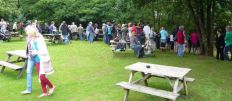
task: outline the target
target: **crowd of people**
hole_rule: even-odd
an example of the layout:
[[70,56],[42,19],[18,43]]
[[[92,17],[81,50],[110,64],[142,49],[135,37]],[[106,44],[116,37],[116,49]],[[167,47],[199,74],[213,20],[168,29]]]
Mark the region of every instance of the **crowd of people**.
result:
[[[53,20],[49,26],[46,22],[44,30],[42,29],[37,20],[33,21],[28,21],[26,28],[25,26],[26,38],[26,53],[28,57],[27,68],[27,89],[20,93],[25,94],[30,94],[32,91],[32,72],[35,65],[37,72],[39,80],[40,81],[43,93],[39,97],[49,96],[54,92],[55,86],[47,79],[45,75],[54,72],[52,67],[51,62],[45,42],[43,38],[42,34],[45,30],[45,33],[57,34],[61,33],[64,39],[64,43],[68,43],[70,39],[72,40],[76,40],[78,35],[81,41],[84,40],[84,36],[92,45],[93,41],[98,38],[100,31],[98,24],[94,24],[94,26],[92,22],[89,22],[86,28],[82,27],[82,23],[77,26],[74,21],[70,26],[64,20],[57,29],[54,21]],[[138,58],[142,58],[145,54],[144,51],[151,48],[146,48],[146,44],[149,40],[149,45],[152,44],[154,45],[156,49],[160,49],[162,51],[169,49],[177,53],[180,58],[184,56],[186,45],[188,48],[188,54],[192,51],[195,55],[199,50],[200,44],[200,40],[199,35],[196,31],[192,31],[192,33],[187,35],[184,26],[178,26],[172,33],[168,33],[165,27],[161,27],[159,32],[150,27],[149,24],[144,24],[140,23],[138,24],[134,23],[122,24],[113,24],[107,21],[107,24],[103,23],[101,28],[103,36],[103,40],[105,44],[110,45],[110,41],[112,40],[124,42],[128,42],[130,47],[134,52]],[[227,25],[225,35],[221,30],[217,30],[215,46],[216,46],[217,52],[216,58],[222,60],[232,60],[231,56],[228,55],[232,53],[232,26],[228,26]],[[8,23],[1,18],[0,27],[0,32],[5,33],[7,30]],[[24,23],[20,22],[18,25],[15,21],[12,28],[13,33],[19,29],[23,29]],[[49,90],[46,90],[48,86]]]
[[[100,32],[103,36],[104,43],[110,45],[110,40],[121,40],[122,42],[126,42],[130,43],[129,47],[135,51],[137,57],[143,57],[144,53],[142,52],[147,49],[150,53],[151,51],[145,45],[148,40],[150,45],[151,43],[156,49],[160,49],[161,51],[170,50],[176,52],[178,56],[182,57],[186,51],[188,53],[199,54],[201,50],[200,45],[200,39],[199,35],[196,30],[192,30],[190,34],[186,33],[184,26],[179,26],[175,28],[172,32],[167,30],[165,27],[161,27],[159,31],[155,31],[154,28],[150,27],[149,24],[141,23],[135,24],[137,23],[120,24],[110,23],[112,22],[103,23],[101,27],[97,23],[93,24],[93,22],[89,22],[85,29],[80,23],[78,27],[73,21],[69,26],[64,20],[58,27],[53,20],[50,25],[46,22],[42,28],[36,19],[34,26],[37,28],[39,33],[56,34],[62,34],[65,43],[67,43],[71,40],[78,40],[78,36],[81,41],[86,40],[90,42],[88,43],[92,43],[98,39]],[[231,41],[230,34],[232,27],[227,25],[226,30],[225,36],[221,30],[217,31],[215,46],[217,50],[216,59],[227,60],[230,56],[226,55],[231,51]],[[13,22],[12,31],[14,32],[19,30],[21,34],[24,28],[24,24],[22,21],[17,24],[17,22]],[[0,26],[2,32],[6,31],[9,23],[1,19]]]
[[[155,30],[148,25],[150,24],[146,24],[138,23],[140,24],[132,23],[124,24],[120,25],[112,24],[109,21],[107,24],[103,24],[102,30],[103,30],[104,37],[104,41],[106,44],[110,44],[110,40],[114,40],[115,39],[120,40],[124,40],[128,42],[130,42],[130,48],[132,48],[135,52],[137,57],[142,57],[141,52],[147,48],[142,45],[146,45],[147,41],[158,49],[162,51],[169,49],[178,53],[178,56],[182,57],[187,46],[188,46],[189,52],[190,53],[192,49],[194,55],[198,49],[199,52],[200,43],[199,45],[199,41],[200,42],[198,33],[194,30],[190,35],[186,36],[184,28],[184,26],[180,26],[175,29],[172,33],[168,33],[168,31],[164,28],[166,27],[161,27],[160,31],[159,32],[153,31]],[[188,45],[186,45],[186,40],[189,40]]]

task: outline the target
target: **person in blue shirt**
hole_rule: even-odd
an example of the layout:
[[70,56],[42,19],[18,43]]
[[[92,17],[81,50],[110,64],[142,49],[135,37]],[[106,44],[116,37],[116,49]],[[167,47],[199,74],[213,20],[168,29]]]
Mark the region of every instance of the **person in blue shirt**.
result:
[[110,40],[112,40],[112,30],[111,23],[109,21],[107,24],[106,35],[107,33],[106,38],[106,43],[110,45]]
[[167,37],[168,37],[168,33],[163,26],[160,31],[161,39],[161,45],[160,49],[163,51],[166,47]]

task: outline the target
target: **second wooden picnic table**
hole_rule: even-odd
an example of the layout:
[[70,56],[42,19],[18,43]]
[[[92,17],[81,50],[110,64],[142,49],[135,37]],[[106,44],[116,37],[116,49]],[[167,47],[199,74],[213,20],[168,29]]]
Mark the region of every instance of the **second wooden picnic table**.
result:
[[[155,64],[145,63],[139,62],[134,64],[133,64],[126,67],[126,69],[131,71],[128,82],[123,82],[117,83],[117,85],[125,89],[126,91],[124,98],[124,101],[126,101],[130,90],[138,91],[139,92],[157,96],[161,97],[175,101],[180,94],[179,95],[179,90],[180,92],[183,88],[185,90],[185,94],[188,95],[187,82],[191,82],[195,79],[186,77],[186,75],[192,70],[187,68],[182,68],[178,67],[161,65]],[[148,83],[147,80],[152,77],[158,77],[167,79],[172,88],[172,91],[168,91],[150,87],[148,87]],[[133,81],[133,78],[135,73],[141,73],[142,77],[141,79]],[[145,84],[145,86],[139,84],[142,80]]]

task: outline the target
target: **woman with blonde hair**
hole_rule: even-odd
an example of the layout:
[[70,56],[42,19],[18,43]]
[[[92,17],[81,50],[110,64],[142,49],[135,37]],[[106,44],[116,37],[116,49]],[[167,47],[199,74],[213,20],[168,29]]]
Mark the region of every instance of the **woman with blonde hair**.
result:
[[[55,88],[55,86],[47,79],[45,75],[53,73],[54,71],[52,67],[50,58],[48,52],[46,44],[43,37],[37,30],[37,29],[32,26],[28,26],[26,30],[25,29],[27,36],[27,48],[26,52],[28,57],[27,72],[27,90],[21,93],[26,94],[27,94],[31,93],[32,77],[32,71],[34,66],[36,66],[36,69],[38,74],[39,80],[41,84],[43,93],[39,96],[37,97],[42,97],[47,96],[52,94]],[[46,86],[47,86],[50,88],[48,93]],[[28,90],[29,92],[29,93],[27,92]]]

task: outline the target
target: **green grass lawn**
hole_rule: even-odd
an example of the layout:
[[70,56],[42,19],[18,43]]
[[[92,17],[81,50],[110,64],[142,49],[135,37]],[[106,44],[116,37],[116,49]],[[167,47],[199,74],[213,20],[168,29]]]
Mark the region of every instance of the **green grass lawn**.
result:
[[[6,67],[4,74],[0,74],[0,101],[32,101],[37,100],[50,101],[122,101],[124,94],[124,90],[114,85],[121,81],[128,81],[130,71],[124,69],[124,67],[136,62],[145,62],[166,65],[177,66],[191,68],[192,70],[188,76],[196,79],[196,81],[188,84],[190,97],[181,96],[177,101],[232,101],[232,63],[219,61],[212,57],[187,55],[183,58],[178,58],[175,53],[167,52],[155,52],[156,56],[151,56],[141,59],[136,58],[131,50],[125,51],[127,52],[116,53],[113,58],[112,53],[109,46],[108,46],[99,41],[93,44],[89,44],[88,42],[73,41],[71,45],[47,45],[52,59],[55,70],[54,74],[47,77],[56,85],[56,90],[52,96],[39,99],[36,97],[41,94],[41,88],[38,82],[37,76],[35,70],[33,76],[33,90],[32,94],[26,95],[21,95],[20,92],[26,89],[26,72],[21,79],[16,79],[18,73]],[[25,42],[14,40],[11,42],[0,43],[0,60],[5,60],[7,56],[6,51],[22,49],[25,49]],[[165,99],[132,91],[129,96],[128,101],[165,101]],[[149,81],[149,85],[153,87],[165,89],[171,89],[166,79],[152,78]],[[137,74],[135,78],[142,76]]]

